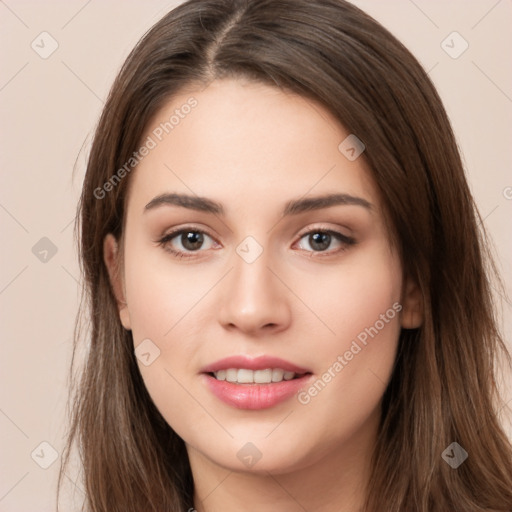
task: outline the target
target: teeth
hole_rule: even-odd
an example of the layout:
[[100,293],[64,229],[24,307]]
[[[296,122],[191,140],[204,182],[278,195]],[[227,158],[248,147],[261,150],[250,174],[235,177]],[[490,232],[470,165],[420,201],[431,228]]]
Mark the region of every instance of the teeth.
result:
[[271,369],[267,369],[263,370],[260,370],[254,371],[254,382],[257,383],[268,383],[272,382],[272,373],[273,373]]
[[279,382],[283,380],[284,372],[284,370],[278,369],[273,369],[272,372],[272,382]]
[[226,380],[229,382],[235,382],[237,381],[238,371],[237,369],[227,369],[226,372]]
[[254,371],[246,369],[240,369],[238,370],[237,381],[239,383],[253,383],[254,381]]
[[231,368],[224,370],[220,370],[214,373],[216,379],[222,381],[241,384],[248,383],[253,383],[264,384],[274,382],[280,382],[284,380],[291,380],[297,375],[293,372],[285,371],[280,368],[259,370],[254,371],[249,369],[241,369]]

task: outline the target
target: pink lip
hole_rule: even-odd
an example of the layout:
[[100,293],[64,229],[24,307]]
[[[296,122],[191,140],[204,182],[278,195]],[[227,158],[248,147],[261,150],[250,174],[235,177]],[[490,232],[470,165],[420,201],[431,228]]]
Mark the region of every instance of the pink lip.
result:
[[241,409],[256,410],[264,409],[272,407],[288,399],[294,395],[311,380],[312,374],[306,374],[301,377],[287,381],[265,384],[237,384],[224,381],[219,381],[214,377],[204,373],[202,376],[210,390],[215,396],[228,405]]
[[298,374],[308,373],[309,370],[297,366],[289,362],[279,358],[264,355],[255,358],[251,358],[246,356],[232,356],[217,361],[203,368],[200,372],[207,373],[211,373],[231,368],[257,370],[280,368],[286,371],[291,371]]
[[[288,399],[299,391],[313,377],[308,369],[303,368],[277,357],[263,356],[252,358],[245,356],[232,356],[217,361],[201,369],[206,384],[212,393],[223,402],[231,406],[241,409],[258,410],[272,407]],[[225,381],[220,381],[208,374],[231,368],[256,370],[273,369],[278,368],[298,374],[303,374],[299,377],[291,380],[264,384],[237,384]]]

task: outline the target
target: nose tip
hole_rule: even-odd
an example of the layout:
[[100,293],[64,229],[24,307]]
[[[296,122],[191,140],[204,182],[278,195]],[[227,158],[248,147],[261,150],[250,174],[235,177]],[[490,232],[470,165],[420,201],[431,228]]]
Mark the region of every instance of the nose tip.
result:
[[225,326],[229,330],[236,330],[238,329],[247,334],[255,335],[259,332],[269,333],[277,330],[278,324],[272,322],[266,323],[258,321],[260,320],[255,319],[255,315],[251,315],[250,313],[244,316],[240,316],[236,323],[231,322]]
[[[263,252],[249,263],[244,256],[237,257],[233,270],[225,279],[219,310],[219,322],[227,329],[231,330],[238,329],[247,334],[267,333],[276,331],[286,328],[290,321],[290,312],[286,294],[286,289],[274,275],[268,266],[266,256]],[[255,255],[255,249],[254,242],[246,239],[246,254]]]

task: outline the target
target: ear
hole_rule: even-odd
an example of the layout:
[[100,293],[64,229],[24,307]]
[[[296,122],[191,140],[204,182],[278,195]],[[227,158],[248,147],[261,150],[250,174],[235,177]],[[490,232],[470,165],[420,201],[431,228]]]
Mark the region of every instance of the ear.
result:
[[420,287],[412,278],[409,277],[404,280],[402,303],[401,322],[402,328],[409,329],[414,329],[420,327],[423,322],[423,317],[424,305],[423,298]]
[[125,297],[125,289],[123,276],[121,271],[119,247],[118,243],[115,237],[110,233],[104,238],[103,251],[104,261],[108,271],[110,281],[117,303],[121,323],[126,330],[131,330],[131,324],[128,307]]

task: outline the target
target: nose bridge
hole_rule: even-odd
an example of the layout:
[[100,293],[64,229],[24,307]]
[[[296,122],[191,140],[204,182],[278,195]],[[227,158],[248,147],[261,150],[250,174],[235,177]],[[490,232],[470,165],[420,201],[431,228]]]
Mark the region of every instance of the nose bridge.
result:
[[271,252],[258,243],[253,237],[247,237],[237,247],[232,262],[234,267],[227,280],[222,294],[219,321],[226,326],[235,326],[244,331],[253,331],[265,327],[271,326],[275,329],[285,326],[289,321],[289,306],[286,295],[286,289],[268,268],[272,266],[272,257]]
[[271,274],[268,268],[270,266],[269,255],[269,251],[264,250],[257,256],[254,255],[254,249],[250,248],[246,254],[239,255],[242,251],[243,245],[237,249],[237,254],[234,259],[234,265],[233,278],[236,291],[240,292],[240,298],[251,298],[261,300],[266,295],[272,295],[271,284],[269,278]]

